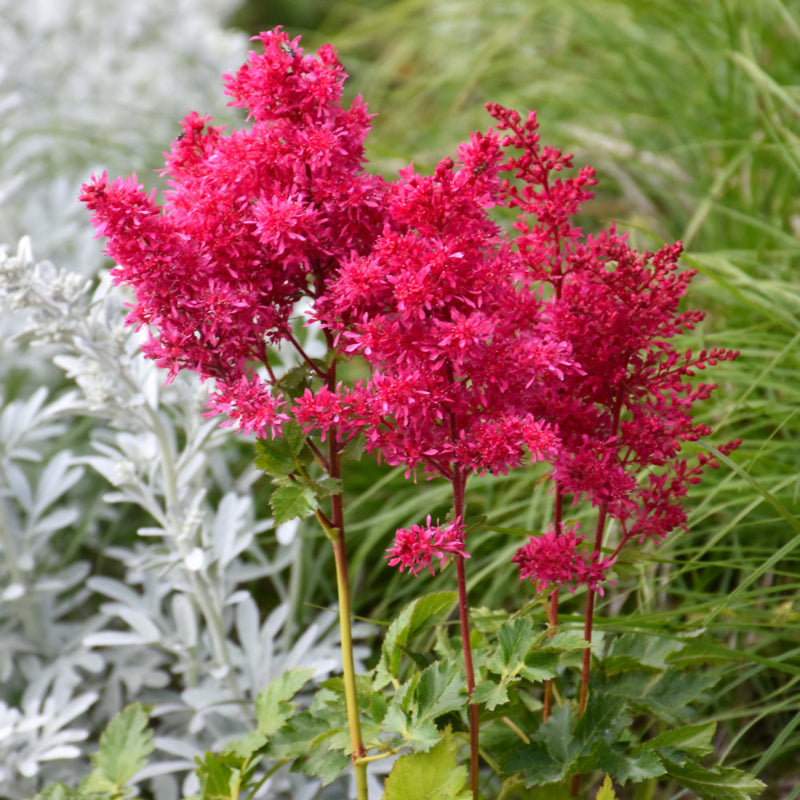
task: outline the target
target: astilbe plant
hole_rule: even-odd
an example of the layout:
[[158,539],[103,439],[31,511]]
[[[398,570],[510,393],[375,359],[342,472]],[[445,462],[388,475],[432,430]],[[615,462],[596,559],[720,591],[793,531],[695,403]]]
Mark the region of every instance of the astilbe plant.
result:
[[[561,446],[553,465],[555,528],[547,537],[582,539],[561,525],[563,499],[588,500],[598,513],[590,558],[576,560],[570,547],[545,550],[542,539],[534,539],[515,556],[523,576],[536,582],[539,589],[578,582],[588,586],[584,636],[591,641],[594,598],[600,579],[628,542],[658,541],[675,529],[686,525],[684,502],[689,485],[699,482],[704,467],[717,467],[715,459],[701,453],[693,466],[680,455],[681,445],[710,434],[710,428],[691,419],[693,403],[707,398],[716,385],[689,382],[697,371],[737,356],[735,351],[721,349],[679,352],[672,340],[701,322],[705,314],[698,310],[681,311],[680,305],[695,271],[678,269],[681,244],[668,245],[656,253],[638,254],[614,229],[585,238],[573,221],[595,180],[592,168],[583,168],[575,178],[555,178],[555,174],[572,166],[570,157],[553,148],[540,146],[535,112],[523,121],[518,113],[491,104],[489,111],[498,121],[498,129],[509,131],[503,142],[512,152],[504,168],[512,174],[504,183],[505,205],[521,210],[515,242],[523,282],[537,282],[550,290],[545,322],[552,335],[569,342],[579,370],[570,371],[559,384],[548,383],[547,406],[560,431]],[[608,556],[602,557],[607,521],[617,520],[620,532]],[[585,709],[591,653],[585,650],[579,712]],[[553,581],[551,555],[574,568],[564,570],[562,581]],[[556,625],[558,595],[553,591],[550,622]],[[738,439],[719,448],[726,455],[738,446]]]
[[[694,273],[676,269],[681,245],[668,246],[655,254],[638,254],[613,229],[598,236],[583,236],[573,221],[596,179],[588,166],[572,178],[554,179],[554,174],[571,167],[571,157],[539,143],[535,113],[524,120],[515,112],[490,104],[499,132],[473,136],[459,151],[459,169],[445,159],[428,179],[406,169],[389,195],[388,226],[370,254],[347,262],[322,305],[347,352],[361,354],[373,368],[370,382],[349,394],[350,423],[367,431],[367,443],[392,463],[444,477],[453,484],[453,520],[444,531],[438,526],[399,531],[389,562],[415,572],[451,551],[456,561],[468,690],[471,695],[475,686],[469,646],[464,568],[465,489],[468,475],[486,470],[504,472],[521,464],[524,451],[550,460],[555,502],[554,523],[547,533],[534,537],[514,555],[522,577],[551,594],[550,624],[556,630],[558,588],[586,587],[585,639],[591,641],[594,598],[625,543],[659,539],[686,521],[682,498],[714,459],[701,455],[692,467],[679,457],[680,445],[710,433],[708,427],[691,421],[692,404],[709,396],[714,385],[689,383],[694,372],[737,355],[728,350],[679,354],[670,340],[703,319],[701,311],[680,312],[679,304]],[[577,525],[564,526],[564,498],[589,501],[598,511],[594,540],[586,552]],[[522,211],[513,236],[504,236],[487,214],[495,204]],[[471,704],[473,794],[477,793],[477,705]],[[585,711],[591,652],[584,650],[579,715]],[[618,520],[621,536],[604,555],[604,536],[610,519]],[[548,681],[544,718],[550,713],[550,685]]]
[[[537,398],[541,381],[560,378],[571,363],[569,346],[540,328],[540,303],[535,292],[517,290],[514,280],[514,261],[497,225],[487,215],[499,196],[498,172],[502,155],[496,135],[475,136],[458,151],[458,165],[446,158],[428,178],[408,167],[388,195],[388,222],[370,254],[347,262],[322,305],[322,314],[333,323],[345,352],[362,354],[372,368],[371,380],[348,394],[349,424],[366,431],[367,448],[377,449],[388,462],[444,478],[452,484],[453,518],[444,530],[438,527],[399,532],[389,561],[413,569],[448,551],[456,561],[461,628],[468,693],[474,692],[475,680],[470,649],[464,557],[465,486],[470,473],[505,472],[520,465],[527,453],[537,459],[554,453],[558,439],[551,425],[541,420]],[[478,706],[470,704],[473,792],[477,792]]]
[[[371,118],[359,97],[347,108],[341,102],[344,72],[331,46],[320,47],[317,57],[303,55],[300,45],[278,29],[261,35],[263,54],[251,53],[248,62],[224,81],[233,106],[247,109],[251,127],[225,134],[194,113],[182,122],[183,133],[172,145],[164,170],[169,185],[162,208],[132,177],[109,182],[105,175],[94,178],[81,192],[99,235],[108,237],[107,253],[118,263],[111,276],[134,289],[137,298],[128,321],[150,331],[144,352],[173,375],[186,368],[214,382],[208,413],[222,413],[242,431],[264,437],[280,434],[291,416],[297,377],[281,385],[268,349],[283,345],[293,348],[307,374],[298,384],[314,381],[325,397],[336,389],[336,359],[312,361],[293,334],[292,316],[301,301],[321,298],[344,259],[369,251],[383,221],[385,182],[363,170],[363,145]],[[331,500],[330,514],[315,510],[333,545],[336,560],[344,661],[353,758],[363,756],[355,694],[344,525],[340,487],[340,441],[335,420],[307,412],[314,395],[309,391],[298,398],[299,421],[322,430],[328,454],[309,444],[333,484],[325,485]],[[281,475],[286,503],[273,498],[276,516],[293,517],[297,501],[311,504],[310,488],[290,485],[297,478]],[[364,766],[356,769],[360,795],[367,791]],[[332,352],[332,334],[325,333]]]
[[[639,255],[613,230],[585,237],[573,221],[596,179],[588,166],[571,179],[554,176],[572,166],[570,157],[539,143],[536,119],[490,104],[497,129],[473,136],[425,177],[409,165],[391,185],[363,170],[363,145],[370,119],[359,97],[348,109],[340,104],[344,74],[332,48],[325,45],[314,59],[278,29],[259,37],[264,49],[225,81],[233,105],[248,108],[252,126],[226,134],[192,113],[167,157],[168,190],[162,207],[132,179],[94,178],[81,195],[118,266],[111,273],[137,294],[128,322],[150,331],[144,352],[173,375],[186,368],[213,382],[208,412],[262,439],[257,463],[274,478],[273,510],[278,519],[315,513],[334,546],[343,650],[344,693],[357,794],[366,798],[366,762],[397,749],[379,734],[382,724],[406,742],[451,753],[449,726],[439,731],[432,720],[459,708],[460,693],[446,660],[436,662],[401,687],[397,663],[418,617],[401,615],[383,650],[374,687],[394,683],[392,706],[370,693],[359,711],[349,629],[350,610],[340,477],[345,442],[358,435],[388,464],[406,466],[409,475],[445,479],[452,487],[451,518],[399,530],[386,559],[413,574],[455,561],[471,756],[471,794],[478,798],[479,702],[492,710],[508,700],[510,640],[532,641],[532,623],[516,616],[499,635],[506,655],[480,660],[481,686],[477,686],[465,580],[468,541],[467,484],[469,476],[514,470],[532,461],[548,460],[554,507],[552,526],[520,548],[515,557],[521,577],[550,595],[550,634],[558,624],[558,589],[587,592],[579,717],[586,711],[594,601],[624,545],[659,539],[686,522],[681,500],[713,458],[689,464],[679,454],[682,443],[696,441],[709,430],[691,420],[692,405],[708,396],[714,386],[689,382],[694,372],[736,355],[726,350],[680,354],[670,340],[698,323],[703,314],[678,310],[693,273],[678,270],[679,245]],[[327,734],[314,712],[293,723],[292,744],[267,741],[286,717],[259,718],[262,745],[235,744],[234,751],[248,763],[255,750],[296,758],[303,725],[317,748]],[[294,334],[294,317],[311,304],[305,320],[320,327],[328,349],[324,359],[311,358]],[[564,519],[565,500],[586,501],[597,510],[595,536],[587,548],[577,525]],[[347,387],[337,378],[337,360],[360,355],[371,368],[368,379]],[[295,351],[299,366],[283,375],[273,367],[278,346]],[[496,206],[520,211],[513,232],[505,232],[491,216]],[[295,675],[270,691],[272,699],[288,700],[305,679]],[[543,648],[546,669],[515,668],[530,676],[554,677],[555,652]],[[371,746],[381,753],[369,757],[361,735],[361,716],[370,713]],[[647,753],[649,776],[666,769],[654,753]],[[437,614],[449,606],[444,595],[425,604]],[[551,683],[545,685],[544,723],[551,717]],[[616,542],[605,541],[611,519],[619,523]],[[327,476],[318,480],[308,465],[313,458]],[[323,693],[315,709],[321,713],[328,701]],[[330,514],[319,504],[330,497]]]

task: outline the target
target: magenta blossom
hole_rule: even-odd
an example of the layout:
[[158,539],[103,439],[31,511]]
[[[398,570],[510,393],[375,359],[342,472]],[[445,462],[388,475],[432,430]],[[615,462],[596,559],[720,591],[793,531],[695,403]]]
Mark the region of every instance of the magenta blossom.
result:
[[464,550],[465,531],[460,519],[456,518],[443,529],[440,526],[438,520],[435,526],[431,524],[431,516],[428,515],[425,526],[413,525],[408,529],[400,529],[396,532],[395,545],[387,550],[388,566],[399,566],[401,573],[405,569],[416,576],[422,569],[428,568],[431,574],[435,574],[432,562],[435,557],[443,564],[447,554],[458,554],[465,558],[471,557]]
[[[660,539],[687,520],[683,502],[690,484],[698,481],[704,468],[717,465],[701,455],[692,466],[680,457],[681,446],[711,433],[708,426],[692,421],[693,404],[710,396],[715,384],[691,382],[696,372],[737,356],[735,351],[717,349],[695,353],[679,351],[673,339],[692,329],[703,319],[703,312],[680,309],[694,271],[679,269],[680,243],[669,245],[654,253],[638,253],[612,228],[595,236],[584,236],[572,219],[591,195],[589,187],[596,182],[591,168],[581,169],[575,177],[560,177],[572,164],[570,156],[540,144],[536,116],[532,113],[524,121],[517,112],[494,105],[488,107],[500,130],[508,132],[501,144],[511,153],[504,167],[511,176],[503,185],[504,204],[520,210],[514,242],[519,280],[546,287],[549,299],[541,311],[542,326],[553,339],[568,342],[577,368],[564,372],[563,381],[540,384],[549,417],[557,426],[562,445],[552,463],[558,498],[571,495],[573,502],[587,500],[601,511],[601,521],[609,517],[619,520],[622,536],[617,551],[630,540]],[[730,452],[739,442],[722,445],[722,452]]]
[[544,418],[540,398],[542,381],[560,381],[572,367],[571,346],[541,325],[542,303],[537,293],[518,284],[514,257],[489,212],[497,203],[500,191],[498,172],[501,154],[497,137],[490,132],[460,145],[457,163],[445,158],[430,176],[420,176],[409,166],[388,194],[388,221],[372,250],[345,263],[320,306],[322,316],[337,335],[345,352],[361,355],[372,368],[371,379],[353,393],[360,417],[351,421],[365,432],[368,449],[377,450],[390,465],[402,464],[457,483],[471,473],[504,473],[530,459],[553,457],[559,445],[557,427]]
[[279,29],[259,35],[263,53],[251,52],[248,62],[224,81],[233,106],[248,109],[249,127],[227,133],[193,112],[182,122],[183,134],[173,142],[163,171],[169,186],[162,205],[133,178],[110,180],[103,173],[84,186],[80,197],[91,211],[98,235],[108,237],[107,252],[116,262],[112,278],[133,288],[136,299],[127,323],[147,327],[150,338],[142,350],[173,375],[182,367],[216,383],[209,410],[224,413],[242,429],[263,435],[280,431],[279,401],[269,398],[273,381],[267,347],[293,342],[291,316],[299,299],[322,296],[344,260],[368,253],[383,225],[385,182],[364,170],[364,141],[371,119],[360,97],[347,106],[342,105],[342,88],[346,76],[330,45],[320,48],[316,57],[304,55],[297,39],[292,40]]
[[576,523],[571,529],[563,527],[558,531],[550,525],[545,533],[539,536],[532,536],[527,544],[519,549],[511,561],[519,565],[520,579],[530,580],[536,588],[537,594],[546,593],[559,588],[567,588],[573,594],[577,586],[582,585],[603,594],[601,582],[605,580],[606,573],[613,564],[613,559],[600,560],[596,554],[585,554],[579,548],[585,537],[576,534],[579,527]]

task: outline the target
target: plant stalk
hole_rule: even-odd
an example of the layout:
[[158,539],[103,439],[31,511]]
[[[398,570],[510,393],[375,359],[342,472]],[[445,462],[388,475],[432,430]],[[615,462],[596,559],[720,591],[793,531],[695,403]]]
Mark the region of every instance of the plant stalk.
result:
[[[358,800],[368,800],[366,769],[366,763],[362,760],[366,755],[361,732],[352,637],[351,616],[352,618],[342,496],[339,492],[331,497],[333,530],[327,532],[333,546],[336,572],[343,678],[346,705],[352,752],[352,758],[355,775],[357,796]],[[338,431],[332,429],[329,439],[329,473],[332,478],[341,478],[341,467]]]
[[[578,710],[578,720],[582,717],[586,708],[588,697],[588,686],[590,677],[591,661],[591,641],[593,626],[593,618],[596,592],[587,586],[587,594],[584,621],[584,639],[589,646],[583,650],[581,680]],[[602,542],[608,506],[604,504],[599,510],[593,553],[598,556],[602,547]],[[572,782],[571,791],[573,797],[577,796],[579,787],[580,775],[574,775]]]
[[[455,557],[459,603],[459,614],[464,662],[468,693],[471,699],[475,686],[474,671],[471,648],[467,590],[466,586],[464,556],[457,553]],[[470,753],[470,783],[473,800],[478,800],[479,712],[477,703],[469,702]],[[455,466],[452,480],[455,518],[464,520],[466,477],[459,467]]]
[[[557,588],[550,593],[547,615],[549,628],[546,636],[551,639],[556,633],[558,621],[559,601],[559,593]],[[560,534],[563,509],[563,495],[556,483],[555,491],[554,512],[554,528],[556,535]],[[553,683],[552,679],[547,679],[544,684],[542,722],[546,722],[551,713],[552,707]]]

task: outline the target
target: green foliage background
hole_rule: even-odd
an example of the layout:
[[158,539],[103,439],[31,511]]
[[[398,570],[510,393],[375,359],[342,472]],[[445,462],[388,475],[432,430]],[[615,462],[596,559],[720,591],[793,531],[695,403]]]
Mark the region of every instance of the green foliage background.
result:
[[[742,447],[692,492],[690,531],[672,536],[650,559],[631,558],[600,612],[609,630],[645,630],[668,636],[687,629],[711,631],[720,645],[714,662],[727,666],[726,678],[709,697],[702,717],[725,722],[714,745],[725,762],[746,768],[771,785],[766,797],[800,798],[800,524],[798,520],[798,380],[800,225],[800,3],[796,0],[544,0],[496,3],[489,0],[412,0],[269,3],[252,0],[233,21],[254,33],[280,23],[309,50],[330,40],[351,74],[349,92],[363,94],[377,115],[368,155],[374,167],[390,176],[409,161],[428,170],[474,130],[488,127],[483,104],[490,101],[539,113],[543,142],[574,152],[576,165],[591,163],[598,172],[597,198],[586,210],[582,224],[591,231],[615,222],[641,247],[655,250],[663,241],[683,240],[687,265],[699,269],[688,304],[709,310],[708,319],[686,346],[739,348],[740,360],[717,369],[718,390],[700,413],[715,429],[714,442],[742,437]],[[356,608],[367,617],[390,620],[401,602],[433,585],[386,572],[380,558],[394,528],[448,510],[446,487],[405,482],[399,472],[381,472],[367,459],[348,482]],[[512,531],[542,529],[550,514],[549,500],[530,474],[473,481],[469,494],[470,513],[488,513],[490,524],[506,532],[490,531],[471,540],[470,582],[474,605],[518,607],[531,599],[528,587],[514,585],[509,559],[521,540]],[[324,593],[331,576],[310,563],[304,586],[310,597]]]

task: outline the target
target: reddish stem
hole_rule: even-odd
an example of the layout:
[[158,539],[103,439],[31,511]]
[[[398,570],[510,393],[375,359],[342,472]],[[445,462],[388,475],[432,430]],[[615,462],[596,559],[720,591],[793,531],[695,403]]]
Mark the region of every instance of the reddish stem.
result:
[[[554,589],[550,595],[547,615],[549,628],[547,635],[549,639],[555,635],[558,621],[559,599],[558,589]],[[554,528],[556,535],[560,534],[563,506],[563,495],[556,483],[554,509]],[[543,710],[542,721],[546,722],[551,713],[552,705],[553,684],[552,679],[547,679],[544,685]]]
[[[585,611],[584,638],[588,646],[583,650],[581,681],[578,711],[578,720],[582,717],[586,708],[588,697],[588,686],[590,677],[591,661],[591,641],[593,626],[593,618],[596,592],[587,586],[587,594]],[[593,554],[599,556],[602,546],[602,542],[608,507],[605,503],[599,510]],[[571,791],[573,797],[577,796],[579,788],[580,775],[574,775],[572,780]]]
[[[470,630],[464,560],[463,554],[456,554],[455,559],[456,564],[459,606],[459,614],[462,642],[462,646],[468,693],[471,699],[475,686],[475,681],[470,639]],[[477,704],[469,702],[470,751],[470,783],[473,800],[478,800],[479,717]],[[452,481],[455,519],[464,520],[466,477],[458,466],[454,466]]]

